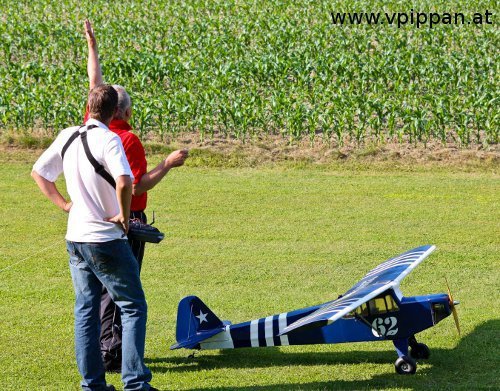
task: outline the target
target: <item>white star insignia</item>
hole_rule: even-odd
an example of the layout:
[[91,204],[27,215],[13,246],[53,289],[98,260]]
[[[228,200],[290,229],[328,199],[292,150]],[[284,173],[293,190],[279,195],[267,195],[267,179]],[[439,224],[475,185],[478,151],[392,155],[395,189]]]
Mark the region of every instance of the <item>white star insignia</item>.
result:
[[200,314],[196,316],[199,319],[200,323],[200,324],[204,322],[207,322],[208,324],[207,317],[208,313],[204,314],[200,309]]

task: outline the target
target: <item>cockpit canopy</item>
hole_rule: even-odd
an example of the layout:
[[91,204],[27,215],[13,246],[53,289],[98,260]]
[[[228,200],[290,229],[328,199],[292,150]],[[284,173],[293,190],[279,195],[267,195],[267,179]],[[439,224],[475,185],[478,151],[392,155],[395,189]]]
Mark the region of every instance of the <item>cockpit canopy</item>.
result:
[[345,314],[345,318],[349,318],[361,316],[362,317],[369,317],[375,315],[398,311],[399,307],[397,303],[391,294],[384,292],[384,293],[376,297],[361,305],[346,315]]

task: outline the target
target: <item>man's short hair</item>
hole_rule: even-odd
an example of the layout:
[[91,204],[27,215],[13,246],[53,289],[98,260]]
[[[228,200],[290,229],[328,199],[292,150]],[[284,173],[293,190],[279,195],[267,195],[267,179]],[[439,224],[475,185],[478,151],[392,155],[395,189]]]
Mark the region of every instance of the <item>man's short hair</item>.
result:
[[129,95],[126,91],[125,88],[119,85],[113,85],[113,87],[116,91],[118,94],[118,102],[117,104],[118,110],[115,116],[115,118],[119,119],[123,119],[126,110],[130,107],[131,107],[131,99]]
[[88,101],[88,105],[89,117],[96,119],[102,122],[106,122],[113,117],[118,101],[118,92],[110,85],[102,84],[95,87],[89,92]]

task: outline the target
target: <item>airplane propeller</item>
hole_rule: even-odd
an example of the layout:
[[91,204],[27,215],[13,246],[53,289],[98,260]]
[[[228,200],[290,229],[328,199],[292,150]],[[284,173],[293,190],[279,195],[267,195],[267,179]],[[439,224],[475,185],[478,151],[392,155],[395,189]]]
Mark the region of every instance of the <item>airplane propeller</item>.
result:
[[450,307],[452,311],[453,316],[458,333],[460,336],[460,328],[459,324],[458,315],[455,306],[459,304],[459,301],[454,301],[451,292],[446,276],[445,279],[447,286],[449,299]]

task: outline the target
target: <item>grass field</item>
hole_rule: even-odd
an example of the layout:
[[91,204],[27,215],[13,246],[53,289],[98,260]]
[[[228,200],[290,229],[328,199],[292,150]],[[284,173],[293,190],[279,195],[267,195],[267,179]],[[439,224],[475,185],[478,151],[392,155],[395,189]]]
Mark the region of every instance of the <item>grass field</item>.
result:
[[[483,170],[465,173],[458,168],[416,168],[412,170],[382,169],[378,166],[363,169],[347,164],[332,166],[306,165],[299,169],[285,165],[254,168],[200,168],[189,166],[176,170],[150,194],[149,212],[156,211],[157,225],[167,233],[164,243],[148,246],[142,276],[149,306],[146,358],[154,376],[153,385],[163,390],[311,390],[350,389],[424,390],[437,389],[499,389],[500,383],[499,334],[500,330],[499,289],[499,175]],[[393,373],[396,355],[390,343],[356,344],[202,352],[192,361],[185,359],[190,351],[168,351],[174,341],[176,305],[184,295],[197,294],[222,318],[237,322],[328,301],[350,288],[365,272],[387,258],[421,244],[435,244],[439,249],[401,283],[404,295],[446,292],[445,275],[455,296],[461,303],[458,309],[463,334],[459,338],[451,317],[420,335],[420,339],[431,347],[431,360],[419,363],[416,376],[404,377]],[[3,151],[0,157],[0,203],[2,207],[0,254],[0,380],[2,390],[78,390],[79,377],[74,360],[72,318],[73,294],[63,239],[66,216],[43,198],[29,176],[35,154]],[[110,375],[107,380],[120,387],[119,375]]]
[[[149,213],[156,211],[157,226],[168,234],[161,244],[147,247],[142,277],[149,305],[146,359],[154,374],[153,385],[162,390],[361,390],[500,389],[500,224],[498,160],[499,102],[499,33],[495,0],[455,1],[425,0],[414,3],[405,0],[259,1],[238,0],[148,1],[4,0],[0,2],[0,220],[0,390],[77,390],[79,382],[73,347],[73,293],[64,243],[66,216],[43,198],[28,174],[37,155],[34,151],[5,149],[4,143],[43,147],[63,128],[81,121],[87,93],[86,46],[81,24],[86,17],[94,22],[106,82],[123,84],[131,93],[134,112],[131,124],[142,139],[194,146],[188,165],[175,171],[150,194]],[[394,374],[395,351],[390,343],[356,344],[201,352],[191,361],[187,351],[169,351],[174,341],[177,304],[185,295],[196,294],[221,318],[239,322],[329,301],[346,291],[371,268],[394,255],[423,244],[435,244],[438,250],[401,283],[405,295],[446,292],[445,275],[459,304],[462,333],[459,337],[450,318],[419,336],[432,349],[430,361],[420,362],[416,376],[404,377]],[[331,12],[411,12],[458,12],[466,14],[492,12],[493,24],[428,26],[332,25]],[[416,145],[424,147],[424,156],[410,157]],[[120,387],[119,375],[112,374],[107,380]],[[160,158],[154,154],[150,167]]]

